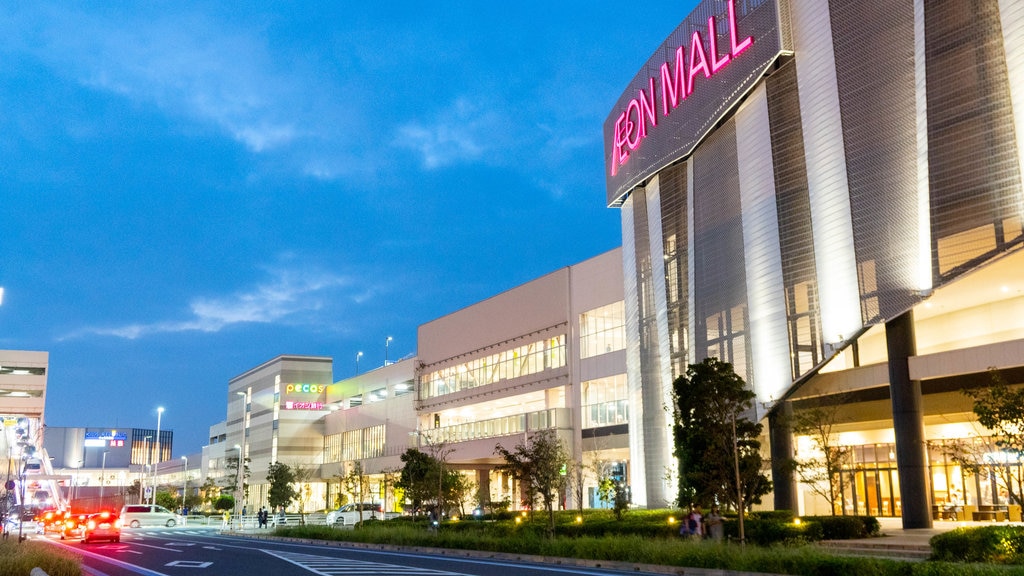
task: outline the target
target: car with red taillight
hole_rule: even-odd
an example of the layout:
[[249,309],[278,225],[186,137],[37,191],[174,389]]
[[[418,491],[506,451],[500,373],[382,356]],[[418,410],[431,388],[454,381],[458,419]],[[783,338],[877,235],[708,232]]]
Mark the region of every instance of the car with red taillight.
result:
[[106,511],[89,515],[86,520],[83,536],[83,543],[87,543],[99,540],[107,540],[113,542],[119,542],[121,533],[121,522],[118,516],[110,512]]

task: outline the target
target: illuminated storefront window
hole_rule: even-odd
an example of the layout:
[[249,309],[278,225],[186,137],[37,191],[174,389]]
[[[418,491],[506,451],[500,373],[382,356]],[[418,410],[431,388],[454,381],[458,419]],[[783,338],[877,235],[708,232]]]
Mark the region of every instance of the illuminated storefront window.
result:
[[420,398],[436,397],[507,380],[540,373],[544,371],[564,367],[566,363],[565,352],[565,335],[561,335],[480,358],[432,372],[425,376],[421,387]]
[[337,434],[329,435],[324,438],[324,445],[327,462],[335,462],[350,461],[383,456],[385,452],[385,425],[378,425],[360,429],[347,431]]
[[583,419],[582,428],[591,428],[628,423],[628,409],[626,375],[621,374],[611,377],[588,381],[582,383],[583,398],[582,415]]
[[624,302],[621,301],[591,310],[580,315],[580,358],[587,358],[623,349],[625,348],[625,317]]

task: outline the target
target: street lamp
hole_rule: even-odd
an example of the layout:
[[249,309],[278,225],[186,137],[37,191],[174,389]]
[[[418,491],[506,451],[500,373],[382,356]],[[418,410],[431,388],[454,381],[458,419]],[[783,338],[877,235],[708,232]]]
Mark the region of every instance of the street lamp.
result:
[[237,391],[236,395],[243,397],[242,432],[242,442],[239,455],[239,477],[240,475],[239,487],[241,499],[245,499],[244,482],[244,473],[242,472],[244,465],[244,460],[247,426],[248,423],[246,419],[247,413],[248,394],[244,391]]
[[392,340],[393,339],[390,335],[386,337],[385,346],[385,361],[384,365],[387,366],[388,364],[388,356],[389,344]]
[[143,470],[141,474],[141,483],[142,492],[139,494],[140,498],[139,502],[141,504],[145,502],[145,496],[146,480],[150,470],[150,462],[149,441],[153,436],[144,436],[144,445],[145,459],[143,465]]
[[240,445],[236,444],[233,448],[239,451],[238,465],[236,471],[236,495],[234,511],[236,518],[238,514],[238,502],[241,498],[237,497],[242,494],[241,477],[241,471],[243,463],[243,451]]
[[186,509],[187,485],[187,481],[188,461],[187,456],[180,456],[184,462],[183,471],[183,482],[182,505],[182,515],[186,517]]
[[358,352],[355,359],[356,369],[356,375],[360,374],[359,373],[359,361],[360,357],[364,354],[363,353],[362,351]]
[[156,448],[155,453],[152,472],[153,479],[152,484],[152,495],[151,504],[155,504],[155,500],[157,477],[157,469],[161,457],[160,448],[160,431],[161,419],[164,409],[162,406],[157,408],[158,416],[155,444]]
[[105,463],[107,455],[109,452],[109,450],[105,450],[102,454],[101,479],[100,477],[100,503],[102,508],[104,498],[105,478]]

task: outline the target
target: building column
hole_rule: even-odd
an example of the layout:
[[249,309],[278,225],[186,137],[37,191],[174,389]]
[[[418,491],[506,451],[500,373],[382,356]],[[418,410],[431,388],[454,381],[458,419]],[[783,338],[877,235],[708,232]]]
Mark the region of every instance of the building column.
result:
[[794,440],[792,430],[793,409],[791,401],[784,401],[779,403],[769,415],[769,436],[772,473],[774,492],[774,509],[779,510],[791,510],[798,515],[798,487],[792,464],[795,453]]
[[930,485],[928,477],[927,453],[924,435],[923,406],[920,381],[910,380],[908,358],[916,354],[916,340],[913,321],[913,310],[886,322],[886,333],[892,414],[895,436],[897,466],[900,484],[903,529],[932,528]]
[[488,509],[490,506],[491,495],[490,488],[490,469],[477,469],[476,474],[477,478],[478,494],[482,495],[487,500],[478,504]]

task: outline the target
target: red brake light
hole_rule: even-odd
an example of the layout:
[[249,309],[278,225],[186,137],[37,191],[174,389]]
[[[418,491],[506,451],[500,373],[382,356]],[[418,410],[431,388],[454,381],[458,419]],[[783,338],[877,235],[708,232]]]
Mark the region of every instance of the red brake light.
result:
[[92,530],[96,528],[96,524],[95,520],[90,519],[87,524],[88,528],[88,529]]
[[101,516],[105,519],[109,518],[110,516],[110,512],[108,511],[103,511],[102,513],[101,511]]

